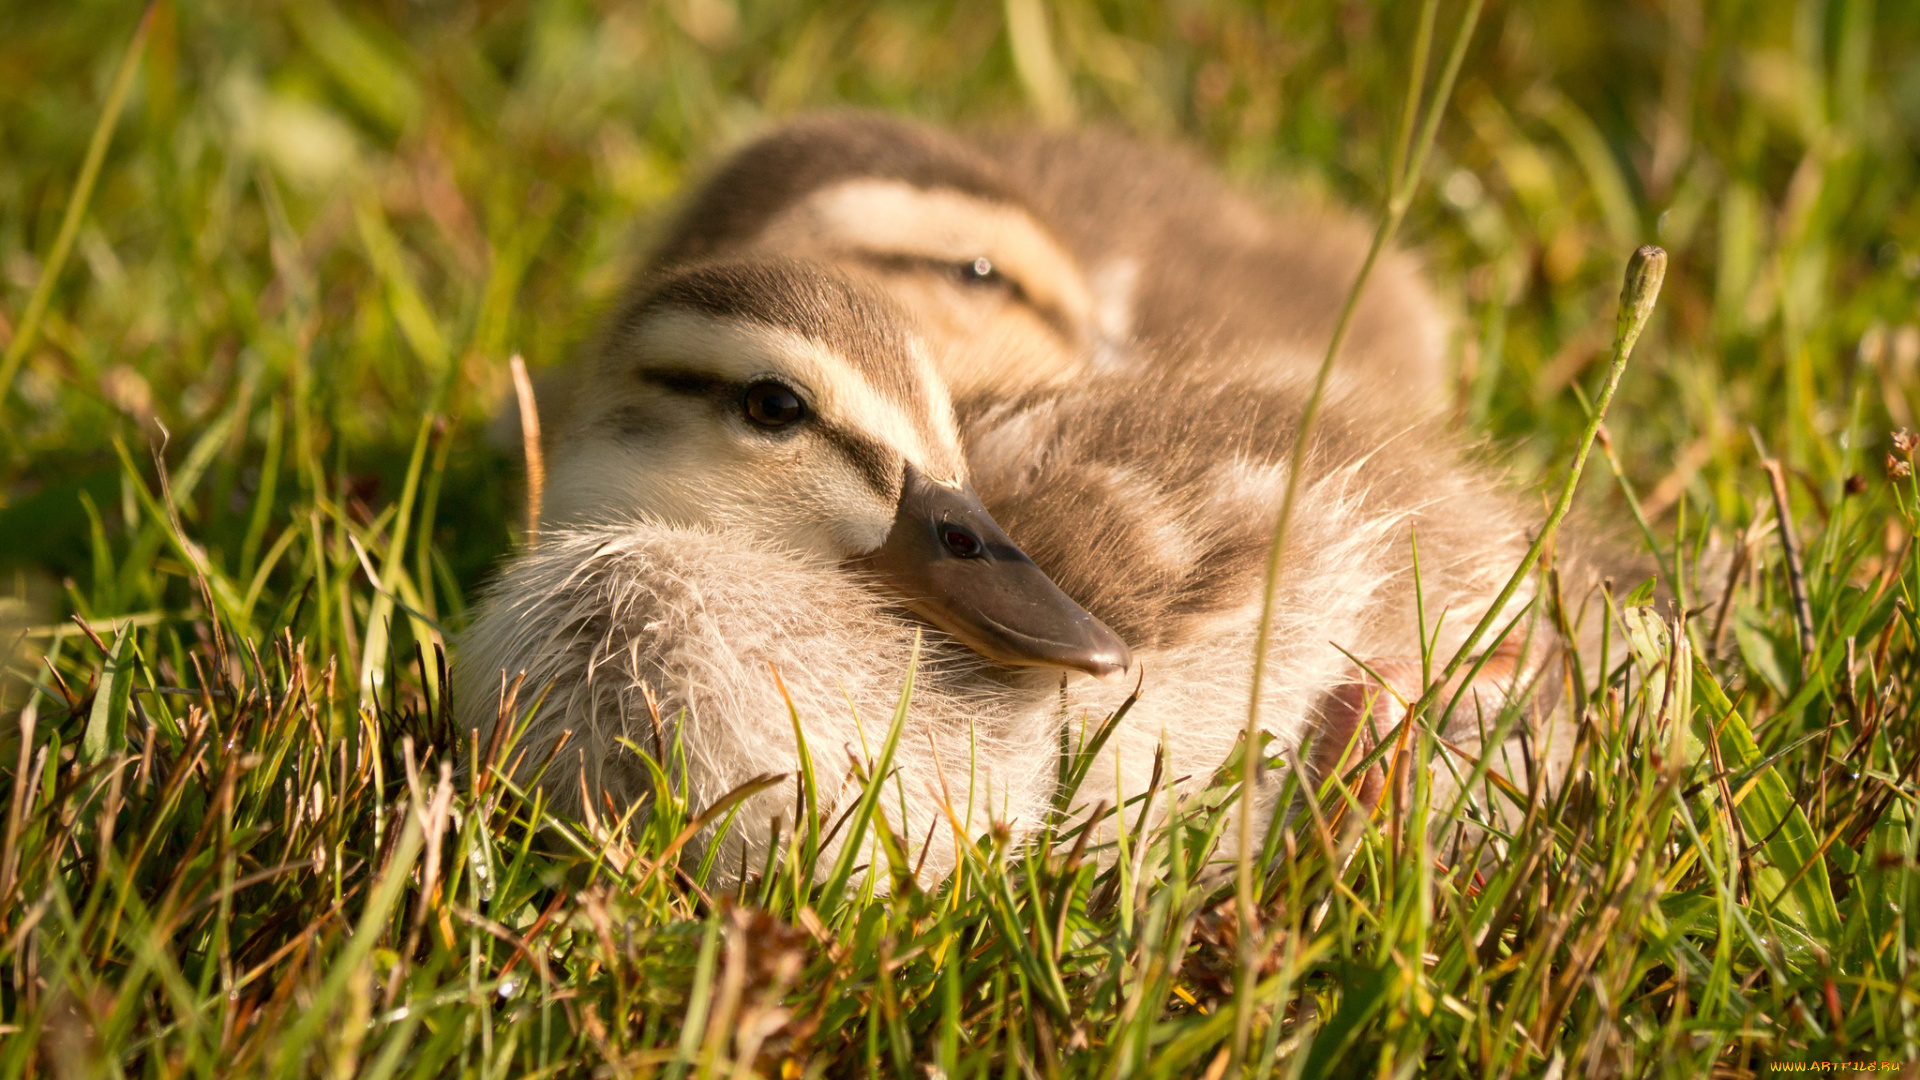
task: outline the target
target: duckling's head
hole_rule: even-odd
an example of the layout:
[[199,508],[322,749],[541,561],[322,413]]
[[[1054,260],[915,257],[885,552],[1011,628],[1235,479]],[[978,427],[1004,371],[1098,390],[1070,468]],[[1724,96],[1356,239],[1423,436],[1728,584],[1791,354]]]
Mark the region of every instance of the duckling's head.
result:
[[1011,389],[1058,383],[1082,368],[1082,359],[1109,339],[1084,269],[984,155],[950,134],[879,115],[841,112],[796,121],[745,147],[709,179],[680,217],[655,259],[662,266],[742,252],[807,257],[868,278],[914,315],[940,373],[956,394],[984,388]]
[[883,296],[861,282],[805,261],[756,260],[701,264],[677,271],[639,291],[616,318],[579,389],[572,420],[549,476],[548,524],[575,525],[635,519],[749,535],[805,559],[873,573],[917,612],[987,657],[1007,664],[1057,666],[1115,678],[1131,663],[1127,648],[1115,634],[1058,589],[992,520],[971,488],[949,396],[905,317]]

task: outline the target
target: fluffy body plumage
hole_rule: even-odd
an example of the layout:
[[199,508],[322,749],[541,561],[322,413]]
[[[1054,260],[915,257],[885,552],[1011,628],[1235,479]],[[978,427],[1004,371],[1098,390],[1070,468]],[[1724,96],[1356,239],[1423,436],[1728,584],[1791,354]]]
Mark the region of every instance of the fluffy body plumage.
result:
[[[962,399],[958,415],[976,488],[991,510],[1048,573],[1141,648],[1209,637],[1213,619],[1242,609],[1256,596],[1310,380],[1301,375],[1258,383],[1200,381],[1179,373],[1089,378],[1067,387]],[[1497,593],[1528,544],[1524,519],[1509,492],[1436,423],[1379,415],[1348,380],[1339,380],[1316,426],[1304,500],[1297,511],[1283,577],[1300,561],[1313,585],[1297,594],[1343,629],[1327,635],[1366,656],[1419,653],[1413,630],[1412,538],[1417,533],[1428,611],[1450,610],[1454,631],[1486,610],[1473,599]],[[1359,636],[1351,630],[1361,611],[1382,629]],[[1346,612],[1342,597],[1360,597],[1360,611]]]
[[[578,816],[584,800],[603,810],[602,795],[622,811],[651,792],[648,772],[622,739],[664,759],[663,746],[681,745],[685,764],[675,779],[695,806],[708,806],[739,785],[766,772],[786,774],[789,782],[748,802],[735,835],[757,867],[780,819],[790,822],[797,790],[798,753],[787,697],[801,718],[828,814],[837,814],[853,792],[854,760],[870,769],[902,689],[920,626],[879,591],[841,569],[741,533],[638,522],[555,533],[514,563],[492,588],[463,644],[454,686],[463,724],[490,732],[501,696],[500,672],[527,672],[521,704],[547,694],[523,741],[529,775],[553,755],[543,782],[553,807]],[[882,809],[895,829],[922,842],[939,817],[941,783],[950,785],[956,813],[976,831],[997,820],[1029,828],[1044,820],[1053,772],[1035,766],[1057,750],[1043,697],[989,676],[985,661],[963,646],[928,631],[907,729],[894,765],[905,798]],[[929,874],[952,867],[956,853],[949,842],[929,853]],[[656,734],[647,693],[656,693],[665,731]],[[552,749],[570,731],[559,755]]]

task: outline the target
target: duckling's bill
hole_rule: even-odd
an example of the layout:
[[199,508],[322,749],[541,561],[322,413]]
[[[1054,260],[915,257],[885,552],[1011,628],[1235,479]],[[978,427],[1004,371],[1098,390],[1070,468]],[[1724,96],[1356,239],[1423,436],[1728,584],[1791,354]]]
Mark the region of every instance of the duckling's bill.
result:
[[1008,665],[1057,667],[1080,671],[1107,682],[1121,678],[1132,663],[1129,647],[1100,620],[1069,598],[996,524],[969,486],[947,486],[932,481],[908,466],[895,519],[881,547],[857,561],[899,593],[916,612],[984,656]]

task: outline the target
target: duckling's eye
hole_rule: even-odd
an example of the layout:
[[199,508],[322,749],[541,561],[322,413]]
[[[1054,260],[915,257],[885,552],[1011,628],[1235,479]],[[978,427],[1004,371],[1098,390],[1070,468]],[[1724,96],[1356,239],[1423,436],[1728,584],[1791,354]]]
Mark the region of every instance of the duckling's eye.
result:
[[780,428],[789,426],[804,418],[806,410],[804,404],[792,389],[776,381],[764,380],[750,385],[743,395],[742,406],[747,417],[756,424],[766,428]]
[[1005,281],[990,259],[983,256],[953,264],[950,268],[950,273],[956,281],[963,285],[976,286],[999,285]]
[[969,531],[951,524],[943,526],[941,533],[941,539],[950,552],[956,556],[963,559],[979,557],[983,547],[980,540]]

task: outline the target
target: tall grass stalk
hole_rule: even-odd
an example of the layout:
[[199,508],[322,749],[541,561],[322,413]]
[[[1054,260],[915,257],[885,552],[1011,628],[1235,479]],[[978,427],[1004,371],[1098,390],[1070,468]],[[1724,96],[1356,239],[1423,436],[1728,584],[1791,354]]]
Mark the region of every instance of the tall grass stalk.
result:
[[20,365],[34,343],[53,290],[66,263],[95,186],[110,143],[137,72],[159,0],[151,0],[118,66],[61,221],[60,229],[44,261],[23,315],[0,359],[0,404],[4,404]]
[[1250,797],[1259,776],[1261,694],[1269,650],[1274,607],[1300,477],[1313,446],[1315,424],[1333,366],[1346,340],[1360,296],[1382,252],[1390,245],[1410,207],[1479,18],[1483,0],[1471,0],[1459,26],[1438,85],[1418,129],[1418,144],[1413,144],[1438,2],[1427,0],[1422,6],[1412,65],[1388,188],[1388,197],[1362,265],[1349,288],[1299,420],[1287,476],[1266,561],[1261,608],[1254,649],[1248,716],[1244,733],[1246,752],[1240,780],[1243,795],[1238,820],[1236,895],[1242,953],[1235,999],[1235,1039],[1228,1069],[1236,1071],[1245,1060],[1254,1007],[1254,967],[1260,930],[1254,905],[1254,800]]

